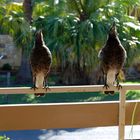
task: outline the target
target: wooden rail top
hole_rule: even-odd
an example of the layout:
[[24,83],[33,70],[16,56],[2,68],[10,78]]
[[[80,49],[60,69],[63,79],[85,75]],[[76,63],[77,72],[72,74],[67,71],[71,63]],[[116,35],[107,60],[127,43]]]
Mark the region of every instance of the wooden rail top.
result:
[[[0,94],[14,94],[18,93],[23,94],[30,93],[28,94],[37,93],[56,93],[73,92],[98,92],[111,90],[114,91],[118,91],[118,88],[117,90],[116,86],[111,86],[108,90],[104,88],[103,89],[103,85],[84,85],[80,86],[50,86],[48,90],[47,88],[47,92],[46,89],[36,89],[35,91],[29,87],[8,87],[0,88]],[[122,84],[122,89],[119,90],[122,90],[140,90],[140,84]]]

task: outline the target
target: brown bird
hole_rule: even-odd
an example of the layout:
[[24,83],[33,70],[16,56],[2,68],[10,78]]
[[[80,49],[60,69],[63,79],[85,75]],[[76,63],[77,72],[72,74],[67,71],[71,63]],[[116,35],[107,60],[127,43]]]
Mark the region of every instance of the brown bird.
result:
[[[100,60],[100,66],[104,76],[104,88],[108,89],[110,85],[114,85],[116,81],[117,85],[118,90],[119,89],[123,87],[119,84],[118,76],[120,71],[121,71],[127,56],[126,52],[119,39],[118,36],[116,28],[115,21],[110,29],[109,33],[108,38],[105,45],[100,51],[98,55],[98,56]],[[105,94],[114,94],[114,91],[105,91]]]
[[[30,60],[32,74],[33,82],[33,86],[34,90],[37,88],[46,88],[47,90],[46,86],[46,82],[48,74],[49,73],[52,61],[52,57],[51,53],[49,49],[45,44],[43,39],[43,35],[41,30],[40,30],[36,33],[34,46],[31,53]],[[36,96],[42,96],[45,94],[43,93],[35,93]]]

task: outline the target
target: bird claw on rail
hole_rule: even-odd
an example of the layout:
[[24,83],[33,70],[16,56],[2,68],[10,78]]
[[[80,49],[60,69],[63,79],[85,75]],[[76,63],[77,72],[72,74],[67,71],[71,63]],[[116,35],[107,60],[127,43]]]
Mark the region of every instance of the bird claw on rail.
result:
[[108,89],[109,87],[109,85],[108,84],[104,84],[103,88],[104,88]]
[[34,90],[34,91],[39,88],[35,87],[37,86],[34,86],[30,88]]
[[[106,94],[114,95],[114,91],[104,91],[105,95]],[[103,88],[108,89],[109,89],[109,85],[107,84],[106,83],[103,87]]]
[[49,90],[50,91],[51,90],[48,85],[43,88],[47,91],[46,92]]
[[122,89],[122,86],[120,84],[116,84],[118,85],[116,86],[118,90]]

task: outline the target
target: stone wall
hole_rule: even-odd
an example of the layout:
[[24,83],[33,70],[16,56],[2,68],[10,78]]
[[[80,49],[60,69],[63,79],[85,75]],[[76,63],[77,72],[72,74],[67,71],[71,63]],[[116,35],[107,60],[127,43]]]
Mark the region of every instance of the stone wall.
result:
[[0,35],[0,66],[1,68],[4,64],[8,63],[14,68],[18,67],[20,66],[21,58],[21,49],[17,48],[16,47],[11,36],[7,35]]

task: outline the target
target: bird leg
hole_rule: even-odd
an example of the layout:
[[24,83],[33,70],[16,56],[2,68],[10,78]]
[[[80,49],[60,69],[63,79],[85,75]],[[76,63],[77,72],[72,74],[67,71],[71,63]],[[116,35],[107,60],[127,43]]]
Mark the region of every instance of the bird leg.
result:
[[43,86],[44,84],[44,89],[46,89],[46,92],[51,89],[49,87],[48,85],[48,83],[46,87],[46,83],[47,75],[44,79]]
[[105,83],[103,87],[104,88],[108,89],[109,87],[109,85]]
[[119,81],[117,84],[117,88],[118,90],[122,89],[122,85],[119,84]]
[[46,89],[46,92],[51,89],[49,87],[48,85],[43,88]]
[[35,85],[36,80],[36,76],[33,76],[33,86],[30,88],[35,90],[34,91],[37,89],[38,89]]
[[116,74],[116,79],[115,79],[117,83],[117,88],[118,90],[122,89],[122,87],[119,83],[118,77],[119,73]]
[[[103,90],[104,88],[108,89],[109,87],[109,85],[107,83],[107,74],[104,74],[104,83]],[[108,91],[104,91],[105,95],[106,94],[110,93]]]
[[[107,83],[107,74],[105,74],[104,77],[104,84],[103,88],[104,88],[108,89],[109,87],[109,85]],[[104,91],[105,94],[108,94],[113,95],[114,93],[114,91]]]
[[109,87],[109,85],[107,83],[107,74],[104,74],[104,84],[103,88],[104,88],[108,89]]
[[[33,76],[33,87],[30,88],[35,90],[34,91],[37,89],[38,89],[35,84],[36,82],[36,76]],[[35,93],[33,94],[37,97],[44,96],[44,93]]]
[[39,89],[34,85],[30,88],[33,89],[35,91],[37,89]]

